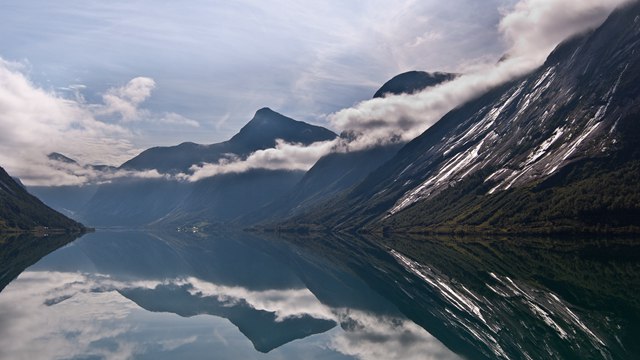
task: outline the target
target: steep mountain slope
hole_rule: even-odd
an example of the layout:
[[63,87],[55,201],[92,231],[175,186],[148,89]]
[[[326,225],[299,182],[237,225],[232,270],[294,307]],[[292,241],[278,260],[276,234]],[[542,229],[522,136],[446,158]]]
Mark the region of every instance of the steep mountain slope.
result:
[[163,223],[182,224],[194,223],[213,225],[230,222],[255,211],[290,192],[303,176],[305,172],[301,171],[256,169],[238,174],[226,174],[204,179],[193,184],[189,193],[180,203],[165,216],[158,220]]
[[[640,90],[637,86],[640,74],[640,4],[635,3],[617,11],[598,29],[563,43],[550,55],[545,64],[531,75],[503,86],[449,113],[435,125],[405,147],[391,160],[374,172],[348,194],[303,217],[296,219],[298,223],[320,224],[337,229],[386,226],[390,229],[410,231],[464,230],[536,232],[547,231],[611,231],[611,227],[627,231],[639,226],[640,194],[638,183],[630,180],[637,174],[639,154],[638,150]],[[618,213],[632,214],[622,218],[616,217]]]
[[17,183],[8,175],[4,169],[0,167],[0,231],[28,231],[46,227],[50,229],[63,230],[71,232],[78,232],[84,229],[82,225],[56,212],[45,205],[35,197],[27,192],[24,187]]
[[[162,179],[146,179],[134,178],[120,179],[100,186],[94,196],[84,206],[79,216],[84,221],[95,226],[138,226],[161,222],[178,226],[203,220],[209,223],[227,222],[241,215],[255,210],[276,199],[294,186],[304,174],[299,171],[257,170],[244,173],[231,173],[203,179],[193,183]],[[175,147],[150,149],[124,164],[122,168],[139,170],[155,169],[161,172],[188,171],[191,166],[203,162],[216,162],[231,153],[243,159],[257,150],[273,147],[277,139],[306,144],[333,139],[337,135],[326,129],[290,119],[265,108],[259,110],[251,121],[241,129],[239,133],[226,142],[212,145],[182,144]]]
[[[363,180],[368,174],[393,157],[405,143],[397,143],[368,149],[344,153],[331,153],[321,158],[304,176],[298,184],[289,192],[275,201],[254,212],[242,217],[238,221],[239,225],[245,226],[278,221],[301,213],[346,190]],[[452,79],[456,76],[448,73],[431,73],[419,71],[411,71],[397,75],[383,85],[373,97],[381,97],[386,94],[394,94],[413,93]]]
[[123,164],[120,168],[132,170],[140,170],[155,169],[162,173],[186,172],[192,165],[202,163],[215,163],[225,155],[231,153],[241,156],[246,156],[257,150],[274,147],[277,139],[281,139],[287,142],[309,144],[314,142],[334,139],[337,135],[323,127],[312,125],[286,117],[268,108],[262,108],[256,112],[255,116],[234,136],[230,140],[220,143],[208,145],[204,145],[187,142],[176,146],[168,147],[155,147],[144,151],[137,156]]

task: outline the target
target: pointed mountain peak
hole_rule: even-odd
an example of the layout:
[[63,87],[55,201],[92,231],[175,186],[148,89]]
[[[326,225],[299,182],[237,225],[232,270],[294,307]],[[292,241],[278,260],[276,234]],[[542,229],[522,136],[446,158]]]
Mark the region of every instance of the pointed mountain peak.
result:
[[268,107],[264,107],[256,111],[256,116],[259,115],[267,115],[271,114],[280,115],[280,114],[272,110],[272,109]]
[[431,73],[422,71],[410,71],[397,75],[388,81],[374,94],[374,98],[384,97],[385,94],[391,94],[398,95],[403,93],[410,94],[420,91],[428,87],[434,86],[447,81],[451,80],[457,76],[457,74],[438,72]]
[[258,110],[253,117],[229,142],[239,144],[245,144],[254,148],[266,148],[274,146],[277,139],[282,139],[288,142],[296,142],[305,144],[309,144],[314,142],[334,139],[337,135],[325,128],[292,119],[274,111],[267,106]]
[[282,125],[288,123],[294,123],[298,121],[292,119],[272,110],[267,107],[263,107],[257,111],[252,119],[249,123],[247,123],[243,129],[250,125],[259,126],[273,126]]
[[49,154],[48,153],[47,158],[50,160],[71,164],[77,164],[77,161],[74,160],[62,154],[55,152],[53,152]]

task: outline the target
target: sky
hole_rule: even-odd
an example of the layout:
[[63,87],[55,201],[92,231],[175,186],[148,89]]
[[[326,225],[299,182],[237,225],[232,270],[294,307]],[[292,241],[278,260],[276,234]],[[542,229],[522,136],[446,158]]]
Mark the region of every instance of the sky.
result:
[[[556,44],[568,36],[598,25],[621,0],[584,0],[576,3],[557,0],[466,0],[336,1],[194,1],[145,0],[135,1],[23,0],[0,0],[0,156],[0,165],[30,184],[59,184],[84,183],[95,175],[66,170],[53,175],[45,155],[56,150],[83,162],[118,165],[149,147],[190,141],[207,144],[227,140],[249,121],[257,109],[267,106],[288,116],[339,131],[355,130],[363,134],[355,144],[339,144],[342,150],[365,148],[400,133],[406,141],[422,132],[448,111],[493,86],[537,68]],[[369,100],[376,89],[393,76],[407,70],[446,71],[465,75],[434,89],[415,95]],[[300,149],[288,143],[254,155],[249,166],[270,168],[265,160],[299,154],[307,160],[292,159],[293,169],[304,169],[337,144],[317,144],[316,150]],[[218,164],[206,164],[194,169],[195,180],[227,171]],[[248,168],[242,164],[231,164],[235,170]],[[158,174],[137,174],[141,176],[162,176]],[[507,53],[507,61],[497,62]]]
[[[176,144],[185,141],[211,143],[226,140],[251,118],[256,110],[266,106],[296,119],[322,124],[328,114],[370,97],[383,83],[396,74],[410,70],[459,71],[480,59],[497,60],[504,49],[496,29],[500,9],[508,0],[398,1],[257,1],[154,1],[0,0],[0,58],[25,64],[31,81],[39,87],[72,97],[79,88],[87,101],[97,102],[109,88],[122,86],[135,77],[147,77],[156,81],[153,93],[143,105],[152,112],[150,121],[128,125],[137,132],[133,143],[141,147]],[[194,122],[176,122],[172,126],[155,121],[166,113],[177,114]]]

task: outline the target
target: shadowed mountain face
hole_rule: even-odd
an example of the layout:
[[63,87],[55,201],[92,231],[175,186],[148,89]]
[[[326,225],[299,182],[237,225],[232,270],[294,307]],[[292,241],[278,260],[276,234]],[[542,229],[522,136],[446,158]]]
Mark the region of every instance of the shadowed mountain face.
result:
[[307,145],[315,142],[335,139],[336,134],[322,127],[312,125],[292,119],[275,112],[267,107],[257,111],[253,119],[242,128],[240,132],[227,141],[210,145],[202,145],[188,142],[172,147],[156,147],[144,151],[139,155],[123,164],[120,168],[132,170],[142,170],[155,169],[162,173],[168,173],[187,172],[191,166],[203,163],[216,163],[227,154],[234,154],[241,157],[245,157],[258,150],[274,147],[278,138],[291,143],[299,143]]
[[80,224],[49,208],[34,196],[28,193],[24,187],[16,182],[3,168],[0,168],[0,231],[26,231],[44,227],[67,231],[80,231],[85,228]]
[[639,139],[640,75],[640,23],[636,20],[640,13],[640,4],[634,3],[612,15],[600,28],[561,44],[549,57],[542,67],[528,76],[505,85],[451,112],[420,136],[401,149],[396,156],[370,175],[347,195],[297,220],[301,223],[322,224],[332,228],[351,229],[366,227],[408,231],[450,231],[455,230],[533,232],[561,231],[637,231],[640,226],[640,189],[637,181],[632,181],[640,164]]
[[376,98],[384,97],[385,94],[391,94],[398,95],[403,93],[412,94],[421,91],[428,87],[434,86],[453,79],[457,76],[454,74],[437,72],[433,73],[418,71],[410,71],[397,75],[383,85],[379,90],[377,90],[373,97]]

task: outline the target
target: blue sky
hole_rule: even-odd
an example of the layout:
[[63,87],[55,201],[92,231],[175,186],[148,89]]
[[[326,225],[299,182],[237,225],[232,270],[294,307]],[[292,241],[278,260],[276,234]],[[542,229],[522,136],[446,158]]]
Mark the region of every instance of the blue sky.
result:
[[433,71],[463,71],[477,62],[497,60],[505,49],[497,30],[501,8],[511,4],[506,0],[474,1],[470,0],[434,1],[270,1],[155,1],[1,0],[0,5],[0,58],[27,64],[29,79],[36,85],[68,97],[73,96],[69,86],[82,85],[81,93],[88,102],[98,102],[107,89],[124,85],[133,78],[143,76],[155,80],[154,92],[142,105],[151,112],[150,117],[161,117],[163,113],[174,113],[197,122],[199,127],[146,121],[127,124],[135,133],[133,143],[139,147],[174,144],[184,141],[211,143],[227,139],[249,120],[257,109],[266,106],[300,120],[326,125],[325,116],[369,97],[381,84],[398,73],[413,69]]

